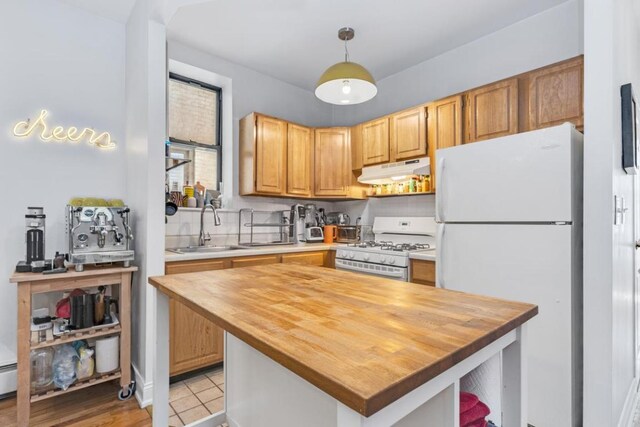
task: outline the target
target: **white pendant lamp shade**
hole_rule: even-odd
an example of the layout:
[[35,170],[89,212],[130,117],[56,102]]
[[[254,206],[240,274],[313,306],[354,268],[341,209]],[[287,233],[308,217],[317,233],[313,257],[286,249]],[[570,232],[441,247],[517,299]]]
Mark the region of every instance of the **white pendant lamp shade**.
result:
[[327,69],[320,78],[316,86],[315,95],[321,100],[328,103],[339,105],[349,105],[358,104],[369,100],[376,96],[377,92],[375,81],[370,73],[362,65],[349,61],[348,52],[346,46],[346,42],[352,39],[355,33],[353,29],[347,27],[339,30],[338,38],[345,42],[345,61],[335,64]]

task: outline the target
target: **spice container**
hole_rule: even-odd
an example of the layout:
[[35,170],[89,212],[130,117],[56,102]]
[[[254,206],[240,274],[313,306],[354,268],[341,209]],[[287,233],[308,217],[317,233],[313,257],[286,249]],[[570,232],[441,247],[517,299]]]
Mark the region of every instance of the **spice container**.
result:
[[430,192],[431,190],[431,179],[430,175],[425,175],[423,178],[423,191],[426,192]]

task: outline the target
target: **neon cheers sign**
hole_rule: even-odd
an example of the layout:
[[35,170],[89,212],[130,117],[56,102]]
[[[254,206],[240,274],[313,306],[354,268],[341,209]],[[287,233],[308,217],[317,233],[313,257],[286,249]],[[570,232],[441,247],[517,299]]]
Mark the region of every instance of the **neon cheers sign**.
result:
[[13,129],[14,135],[18,137],[27,137],[36,132],[44,142],[57,141],[62,142],[66,141],[76,143],[84,139],[91,145],[101,149],[112,149],[116,147],[116,142],[112,140],[110,132],[103,132],[99,133],[90,128],[77,129],[77,127],[71,127],[65,128],[61,126],[55,126],[50,129],[46,122],[48,111],[43,109],[36,120],[32,121],[29,119],[16,123]]

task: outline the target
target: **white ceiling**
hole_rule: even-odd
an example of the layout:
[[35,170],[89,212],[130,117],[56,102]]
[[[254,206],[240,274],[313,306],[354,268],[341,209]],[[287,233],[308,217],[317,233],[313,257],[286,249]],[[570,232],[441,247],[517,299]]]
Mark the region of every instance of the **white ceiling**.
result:
[[186,44],[306,89],[313,89],[321,73],[329,66],[343,59],[343,44],[337,37],[337,30],[344,26],[352,26],[357,36],[349,43],[350,59],[366,66],[376,79],[381,79],[566,1],[562,0],[310,0],[212,0],[180,9],[169,24],[168,34],[170,39]]
[[136,0],[58,0],[60,1],[105,17],[119,22],[126,23]]

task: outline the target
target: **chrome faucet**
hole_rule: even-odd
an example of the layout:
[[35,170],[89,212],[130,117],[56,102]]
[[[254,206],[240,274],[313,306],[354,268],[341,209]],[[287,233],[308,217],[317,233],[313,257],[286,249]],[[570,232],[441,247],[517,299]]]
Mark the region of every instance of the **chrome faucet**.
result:
[[217,211],[215,207],[211,204],[207,204],[202,207],[201,213],[200,227],[199,240],[199,245],[204,247],[206,242],[211,240],[211,237],[209,233],[207,233],[205,238],[204,225],[204,214],[207,208],[211,208],[213,212],[214,216],[214,226],[221,226],[221,221]]

